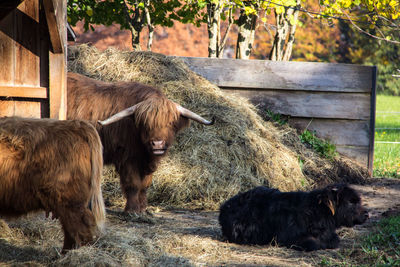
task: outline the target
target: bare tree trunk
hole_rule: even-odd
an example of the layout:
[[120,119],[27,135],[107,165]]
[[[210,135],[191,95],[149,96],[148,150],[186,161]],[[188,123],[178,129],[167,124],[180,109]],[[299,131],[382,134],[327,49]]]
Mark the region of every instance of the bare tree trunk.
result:
[[152,44],[153,40],[154,32],[154,27],[152,25],[148,25],[149,33],[148,41],[147,46],[147,50],[150,51],[151,51]]
[[229,32],[233,23],[232,8],[228,6],[229,10],[228,25],[225,32],[224,36],[221,40],[221,15],[225,6],[228,1],[224,0],[220,0],[216,4],[215,1],[210,1],[207,5],[207,14],[208,12],[207,21],[207,26],[209,38],[208,49],[208,53],[209,51],[208,57],[215,58],[221,58],[223,55],[224,46],[225,46]]
[[132,37],[131,43],[132,41],[132,47],[134,51],[141,51],[140,40],[140,32],[136,30],[133,26],[130,27],[131,35],[131,39]]
[[134,14],[131,18],[129,14],[129,8],[128,4],[124,1],[125,6],[124,10],[127,22],[129,23],[131,33],[132,37],[132,46],[133,50],[138,51],[142,50],[141,49],[140,42],[140,33],[144,27],[144,23],[146,14],[145,13],[147,12],[140,12],[140,10],[137,3],[136,5],[135,3],[134,9],[135,7]]
[[149,13],[150,0],[147,0],[145,3],[145,9],[144,7],[145,16],[149,32],[148,40],[147,45],[147,50],[150,51],[151,51],[152,44],[153,40],[154,31],[154,27],[151,20],[150,11]]
[[238,22],[238,35],[236,49],[236,58],[241,59],[247,59],[250,57],[251,51],[254,41],[255,31],[257,19],[257,15],[253,14],[247,15],[245,13],[242,9]]
[[220,6],[219,4],[209,3],[207,6],[208,17],[207,26],[209,38],[208,49],[208,57],[212,58],[216,58],[218,53],[218,44],[220,37],[220,32],[219,28],[220,22]]
[[285,8],[285,12],[280,14],[276,14],[276,25],[277,27],[272,48],[271,50],[269,59],[276,61],[286,61],[290,60],[291,55],[293,46],[295,33],[296,29],[299,12],[298,7],[300,7],[300,0],[296,1],[297,5],[296,8]]

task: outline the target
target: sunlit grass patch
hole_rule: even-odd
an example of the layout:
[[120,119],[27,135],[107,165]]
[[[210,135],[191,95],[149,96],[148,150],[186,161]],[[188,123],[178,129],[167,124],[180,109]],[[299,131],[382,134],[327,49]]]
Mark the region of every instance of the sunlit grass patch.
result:
[[382,143],[375,143],[374,160],[374,177],[385,177],[400,178],[400,144]]
[[377,98],[375,137],[374,158],[374,177],[387,177],[400,178],[400,97],[392,96],[378,95]]

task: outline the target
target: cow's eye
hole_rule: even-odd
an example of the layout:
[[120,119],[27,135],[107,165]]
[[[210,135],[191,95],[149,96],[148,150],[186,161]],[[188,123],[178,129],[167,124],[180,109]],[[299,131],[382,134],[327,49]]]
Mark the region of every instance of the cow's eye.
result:
[[355,204],[359,203],[359,199],[352,199],[349,201],[353,204]]

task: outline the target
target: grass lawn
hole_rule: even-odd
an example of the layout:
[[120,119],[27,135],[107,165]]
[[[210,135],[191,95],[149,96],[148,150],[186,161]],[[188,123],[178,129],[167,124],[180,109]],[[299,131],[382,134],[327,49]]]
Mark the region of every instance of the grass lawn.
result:
[[[378,95],[377,97],[376,114],[374,160],[374,177],[389,177],[400,178],[400,144],[390,143],[391,142],[400,142],[400,97],[392,96]],[[389,142],[387,143],[379,143],[381,142]]]
[[400,266],[400,216],[396,216],[383,219],[378,222],[375,228],[371,233],[364,237],[361,247],[366,256],[365,258],[369,265],[378,266]]

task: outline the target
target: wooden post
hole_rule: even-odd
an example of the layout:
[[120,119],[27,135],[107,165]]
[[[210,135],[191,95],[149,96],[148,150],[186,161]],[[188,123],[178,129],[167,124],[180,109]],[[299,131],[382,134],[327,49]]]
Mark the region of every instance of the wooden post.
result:
[[375,125],[376,105],[376,92],[377,72],[377,67],[373,65],[372,76],[371,96],[370,113],[370,134],[368,160],[368,169],[370,177],[374,176],[373,175],[373,171],[374,151],[374,143]]
[[49,53],[49,79],[50,117],[58,119],[66,119],[66,99],[67,95],[66,90],[66,80],[67,78],[66,73],[67,69],[66,64],[67,37],[66,28],[66,14],[67,4],[66,0],[62,0],[58,1],[54,0],[43,0],[44,7],[46,14],[46,18],[48,26],[52,49]]

